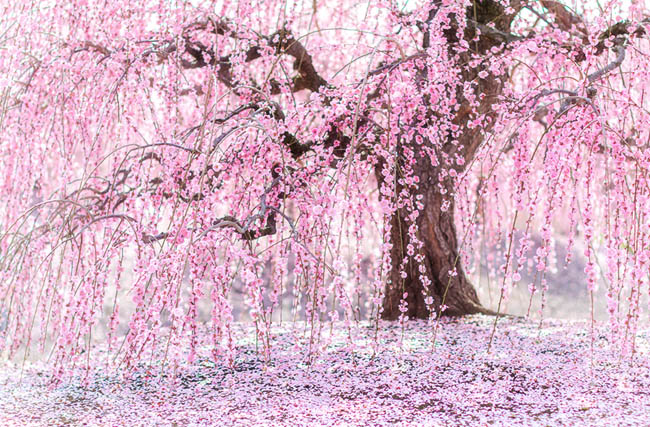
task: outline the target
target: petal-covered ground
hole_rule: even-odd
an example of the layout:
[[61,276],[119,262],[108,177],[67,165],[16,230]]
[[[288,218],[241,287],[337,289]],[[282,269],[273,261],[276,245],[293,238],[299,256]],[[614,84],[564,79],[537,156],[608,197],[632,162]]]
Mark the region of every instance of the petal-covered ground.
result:
[[393,323],[359,324],[352,328],[323,326],[317,357],[308,354],[310,330],[303,324],[284,324],[275,328],[270,362],[266,362],[257,354],[253,328],[238,327],[237,355],[231,367],[201,360],[180,370],[175,380],[150,367],[136,371],[128,381],[113,372],[93,379],[84,387],[75,378],[54,387],[47,387],[47,371],[35,365],[25,366],[19,383],[20,365],[5,364],[0,372],[0,425],[134,425],[305,426],[310,425],[349,426],[420,425],[424,426],[539,425],[650,425],[650,387],[649,334],[647,328],[636,336],[636,354],[620,355],[619,346],[610,346],[607,330],[597,328],[592,334],[587,323],[545,321],[540,330],[539,324],[519,319],[499,319],[491,350],[487,352],[494,318],[475,316],[458,321],[442,320],[433,343],[432,326],[424,322]]

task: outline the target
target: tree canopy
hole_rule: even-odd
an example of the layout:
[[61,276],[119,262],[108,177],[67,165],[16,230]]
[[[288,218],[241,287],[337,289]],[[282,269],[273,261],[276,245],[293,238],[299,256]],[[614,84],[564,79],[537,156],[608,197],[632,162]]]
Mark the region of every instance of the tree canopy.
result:
[[[162,349],[165,359],[176,360],[188,348],[190,361],[205,349],[214,359],[232,354],[233,289],[240,291],[263,348],[269,349],[271,323],[283,317],[307,319],[315,337],[325,321],[341,320],[348,327],[357,320],[428,318],[434,323],[441,315],[485,312],[465,274],[475,274],[485,243],[501,246],[505,262],[488,261],[489,273],[500,278],[501,299],[520,283],[523,271],[532,271],[531,298],[546,292],[545,273],[569,261],[555,257],[556,233],[566,235],[568,248],[582,240],[589,291],[605,285],[607,298],[591,302],[607,306],[613,340],[625,351],[634,351],[634,336],[642,314],[641,297],[649,292],[650,224],[648,70],[647,12],[639,2],[604,1],[572,4],[546,0],[324,1],[67,1],[60,4],[16,2],[3,10],[0,37],[1,114],[0,159],[0,350],[10,355],[37,343],[59,368],[84,363],[96,337],[104,337],[115,363],[129,367],[150,351]],[[534,233],[541,235],[541,248],[530,251]]]

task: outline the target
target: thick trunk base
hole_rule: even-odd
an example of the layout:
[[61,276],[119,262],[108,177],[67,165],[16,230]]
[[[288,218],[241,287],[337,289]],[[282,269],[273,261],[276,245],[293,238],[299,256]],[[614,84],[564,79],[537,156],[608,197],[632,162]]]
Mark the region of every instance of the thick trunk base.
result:
[[[391,240],[393,245],[391,252],[393,267],[385,288],[382,317],[387,320],[397,320],[401,314],[400,304],[406,300],[406,310],[403,314],[411,318],[429,318],[430,309],[443,316],[459,316],[478,313],[492,313],[480,305],[476,291],[465,275],[458,254],[458,245],[454,220],[454,205],[452,200],[447,211],[441,210],[444,200],[435,186],[431,185],[429,189],[425,191],[423,200],[424,208],[416,221],[418,226],[417,239],[424,244],[419,252],[422,261],[416,261],[415,256],[409,256],[407,263],[401,272],[399,267],[407,252],[407,248],[410,243],[417,247],[408,234],[409,223],[404,220],[408,213],[400,210],[393,215],[391,222]],[[429,296],[433,298],[433,304],[427,306],[426,300]],[[424,178],[435,174],[421,173],[419,177]],[[404,279],[402,271],[407,274]]]

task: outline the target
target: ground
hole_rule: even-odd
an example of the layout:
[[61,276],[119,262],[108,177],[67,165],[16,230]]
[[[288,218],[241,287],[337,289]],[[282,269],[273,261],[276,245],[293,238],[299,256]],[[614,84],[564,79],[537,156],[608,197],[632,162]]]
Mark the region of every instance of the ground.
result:
[[231,366],[202,359],[181,369],[176,379],[161,376],[153,364],[135,371],[129,381],[112,371],[96,376],[83,388],[75,377],[55,386],[47,386],[47,370],[39,365],[25,365],[21,371],[21,364],[4,364],[0,372],[0,425],[95,425],[182,426],[205,425],[234,426],[389,426],[572,425],[650,425],[650,330],[638,332],[635,353],[621,354],[621,343],[613,345],[605,324],[592,330],[590,322],[546,321],[541,324],[521,319],[499,319],[490,352],[488,346],[495,318],[478,315],[458,320],[441,320],[433,340],[432,325],[420,320],[406,323],[355,324],[349,329],[342,324],[323,324],[320,344],[312,344],[312,357],[309,353],[310,327],[302,323],[285,323],[273,328],[274,340],[270,360],[265,362],[256,351],[253,328],[238,324],[236,336],[237,354]]

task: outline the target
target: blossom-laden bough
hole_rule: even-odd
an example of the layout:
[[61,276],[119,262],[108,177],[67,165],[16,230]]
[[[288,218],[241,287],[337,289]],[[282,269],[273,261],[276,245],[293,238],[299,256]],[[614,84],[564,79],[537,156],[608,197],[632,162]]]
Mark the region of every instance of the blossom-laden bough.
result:
[[[0,38],[2,94],[0,261],[0,349],[12,356],[37,344],[60,370],[88,363],[95,338],[107,339],[114,366],[128,369],[147,352],[162,348],[165,362],[177,363],[186,348],[192,361],[197,355],[198,326],[207,321],[212,339],[211,358],[233,357],[231,291],[241,291],[265,354],[269,355],[271,321],[289,317],[310,321],[310,352],[326,320],[343,319],[349,329],[359,319],[435,318],[474,313],[501,314],[502,302],[527,268],[537,277],[529,286],[532,298],[546,292],[545,273],[556,264],[554,229],[567,233],[570,248],[577,238],[585,240],[586,274],[591,293],[602,275],[613,338],[626,351],[633,351],[642,294],[648,292],[649,223],[647,72],[648,68],[647,11],[634,3],[623,10],[617,1],[574,5],[545,0],[331,2],[241,1],[220,3],[131,1],[100,4],[69,0],[59,6],[14,4],[4,10]],[[504,242],[505,263],[488,262],[489,275],[502,277],[497,311],[482,307],[466,271],[475,273],[481,245]],[[542,247],[530,254],[532,235],[539,229]],[[520,241],[513,239],[516,227],[524,231]]]

